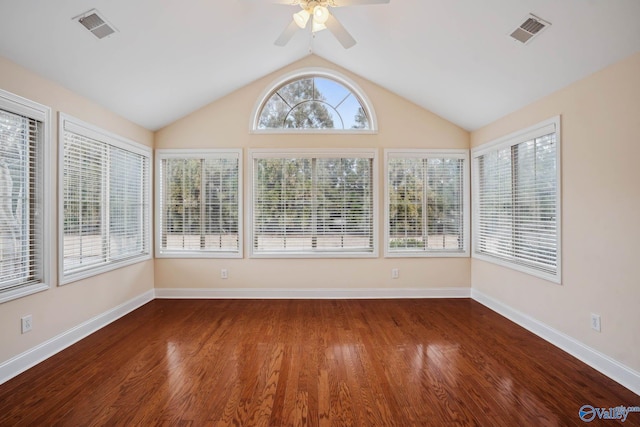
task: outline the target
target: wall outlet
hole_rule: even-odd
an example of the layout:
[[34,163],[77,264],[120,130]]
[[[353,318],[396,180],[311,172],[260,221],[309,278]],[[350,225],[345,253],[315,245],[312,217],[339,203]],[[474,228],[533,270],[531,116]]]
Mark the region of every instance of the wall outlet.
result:
[[221,279],[228,279],[228,270],[226,269],[221,269],[220,275]]
[[393,268],[391,271],[391,275],[392,279],[398,279],[399,277],[399,269],[397,268]]
[[26,315],[21,318],[21,333],[23,334],[28,332],[32,330],[32,315]]
[[591,313],[591,328],[597,332],[601,332],[601,317],[600,315]]

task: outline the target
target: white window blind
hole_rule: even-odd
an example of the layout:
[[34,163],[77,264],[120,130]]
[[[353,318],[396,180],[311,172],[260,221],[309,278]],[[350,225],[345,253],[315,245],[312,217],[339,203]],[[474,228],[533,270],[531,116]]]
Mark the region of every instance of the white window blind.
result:
[[560,240],[559,153],[559,120],[556,119],[487,147],[480,147],[474,155],[474,195],[476,214],[474,219],[475,231],[474,253],[489,260],[509,265],[538,276],[560,282]]
[[157,155],[159,163],[158,174],[158,256],[192,256],[196,257],[209,256],[241,256],[241,161],[241,150],[178,151],[172,150],[158,150]]
[[388,256],[468,256],[468,175],[467,152],[438,152],[431,150],[386,150],[386,161],[386,251]]
[[69,118],[63,116],[61,126],[63,138],[62,169],[62,188],[61,193],[63,200],[62,225],[62,282],[65,283],[150,257],[150,199],[149,195],[150,179],[150,148],[125,140]]
[[16,114],[9,101],[0,97],[0,301],[8,300],[7,295],[19,293],[26,288],[44,283],[44,255],[45,251],[44,220],[44,205],[43,190],[44,182],[43,121],[34,119],[30,115]]
[[375,153],[342,153],[338,151],[331,153],[262,153],[253,157],[253,185],[252,250],[254,255],[270,255],[285,254],[305,256],[340,256],[369,255],[375,253],[374,163]]

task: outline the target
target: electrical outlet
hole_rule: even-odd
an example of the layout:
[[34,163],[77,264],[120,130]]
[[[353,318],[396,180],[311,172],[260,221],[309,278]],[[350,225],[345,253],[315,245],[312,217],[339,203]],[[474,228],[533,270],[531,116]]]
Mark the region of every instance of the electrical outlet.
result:
[[26,315],[21,318],[21,333],[23,334],[28,332],[32,330],[32,315]]
[[392,279],[398,279],[399,277],[399,269],[397,268],[393,268],[391,271],[391,275]]
[[600,315],[591,313],[591,328],[597,332],[601,332],[601,317]]
[[220,275],[221,279],[228,279],[228,270],[226,269],[221,269],[221,271]]

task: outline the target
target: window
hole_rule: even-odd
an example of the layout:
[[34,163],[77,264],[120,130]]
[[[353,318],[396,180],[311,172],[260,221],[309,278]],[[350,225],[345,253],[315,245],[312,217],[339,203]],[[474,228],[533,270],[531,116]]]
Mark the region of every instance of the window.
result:
[[252,256],[305,256],[309,257],[376,256],[376,209],[374,196],[377,192],[375,179],[376,159],[375,151],[370,150],[296,151],[253,150],[251,156],[253,165],[252,214]]
[[385,216],[385,255],[406,257],[415,256],[468,256],[469,215],[468,210],[468,155],[466,150],[437,151],[433,150],[385,150],[385,180]]
[[305,72],[299,72],[289,76],[275,85],[262,100],[259,104],[254,117],[253,130],[260,131],[276,130],[281,131],[297,131],[370,132],[375,130],[375,119],[373,111],[365,101],[362,93],[356,89],[354,84],[332,72],[317,70],[309,70]]
[[157,257],[242,257],[241,218],[242,185],[241,180],[241,150],[157,150],[157,234]]
[[49,133],[50,108],[0,90],[0,303],[48,289],[49,279],[49,260],[50,230],[49,223],[51,203],[48,195],[52,189],[46,185],[51,182],[48,148],[50,144]]
[[60,172],[60,207],[61,283],[66,283],[150,258],[150,165],[151,149],[62,114],[60,118],[61,163]]
[[473,149],[474,207],[474,257],[510,267],[559,283],[561,274],[560,260],[560,122],[559,116],[518,133]]

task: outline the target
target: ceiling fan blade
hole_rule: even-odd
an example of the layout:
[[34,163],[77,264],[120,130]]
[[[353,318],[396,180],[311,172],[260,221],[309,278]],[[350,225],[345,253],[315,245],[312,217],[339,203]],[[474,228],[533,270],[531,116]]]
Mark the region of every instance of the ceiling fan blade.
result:
[[342,45],[346,49],[350,48],[356,44],[356,41],[344,27],[333,15],[329,14],[329,16],[325,24],[327,28],[336,38]]
[[390,3],[390,0],[333,0],[334,7],[351,6],[365,5],[382,4],[386,4]]
[[292,20],[290,24],[289,24],[275,41],[274,44],[278,46],[284,46],[288,43],[299,28],[295,21]]

